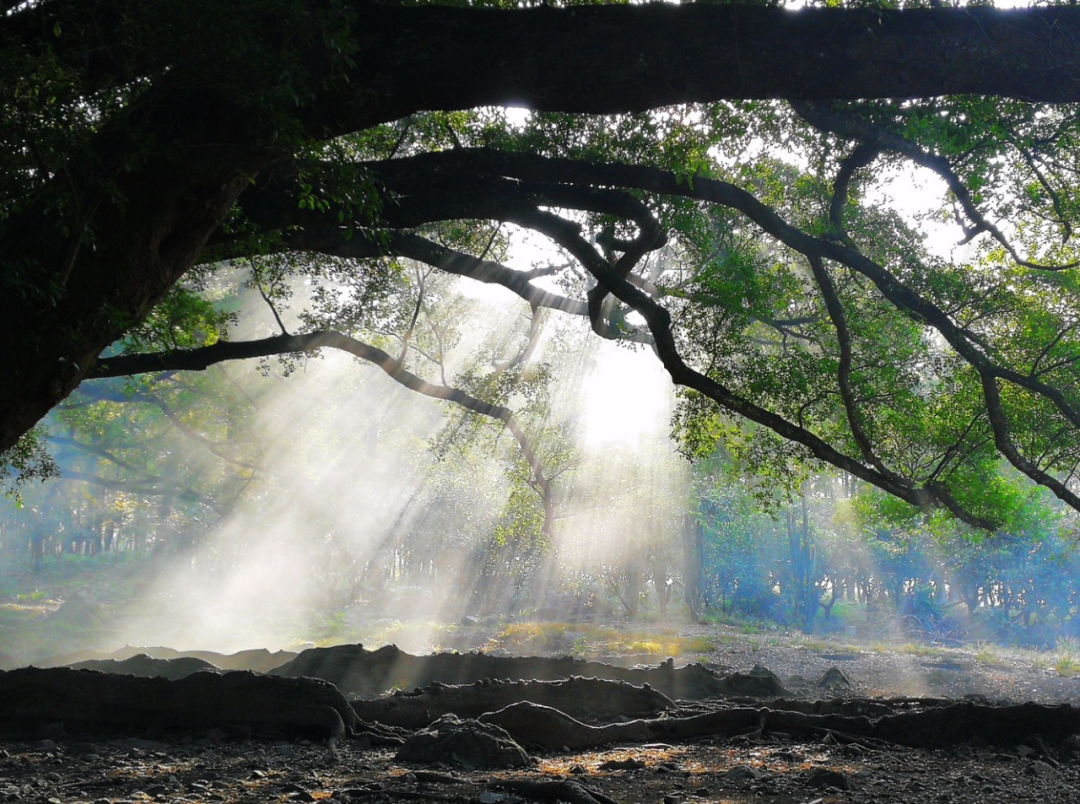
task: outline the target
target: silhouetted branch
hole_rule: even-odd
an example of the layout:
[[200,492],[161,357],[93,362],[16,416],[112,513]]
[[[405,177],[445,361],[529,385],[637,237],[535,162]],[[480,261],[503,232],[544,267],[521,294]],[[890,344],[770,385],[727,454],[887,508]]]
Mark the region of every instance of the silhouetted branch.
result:
[[1021,258],[1011,243],[996,225],[987,219],[976,206],[968,188],[953,169],[947,158],[927,151],[916,144],[882,127],[846,114],[823,102],[809,102],[791,101],[792,108],[815,129],[862,142],[861,148],[887,150],[905,157],[915,164],[929,169],[943,179],[973,226],[968,227],[956,216],[965,233],[965,243],[984,231],[1004,248],[1018,265],[1038,270],[1057,271],[1078,267],[1080,261],[1055,266],[1038,264]]
[[212,345],[195,349],[147,354],[135,354],[101,358],[91,371],[90,379],[96,379],[166,371],[202,371],[219,362],[333,348],[349,353],[378,367],[396,382],[424,396],[451,402],[471,412],[501,421],[515,438],[530,469],[533,484],[541,490],[546,512],[551,498],[551,489],[541,461],[509,408],[485,402],[457,388],[429,383],[406,369],[386,351],[338,332],[324,331],[313,333],[275,336],[258,340],[238,342],[220,341]]

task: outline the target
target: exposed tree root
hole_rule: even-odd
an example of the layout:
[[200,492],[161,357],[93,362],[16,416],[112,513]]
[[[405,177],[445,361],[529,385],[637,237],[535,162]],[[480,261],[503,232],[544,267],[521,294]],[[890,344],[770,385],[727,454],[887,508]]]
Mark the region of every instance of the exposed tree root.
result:
[[845,741],[869,740],[917,748],[942,748],[977,740],[996,745],[1015,745],[1035,734],[1050,742],[1061,742],[1080,731],[1080,709],[1070,705],[1046,706],[1032,703],[1001,707],[967,702],[939,705],[872,718],[862,715],[816,714],[777,709],[738,707],[682,718],[666,718],[596,726],[586,725],[552,708],[522,702],[482,717],[481,721],[499,725],[519,741],[549,748],[586,749],[617,742],[673,741],[707,737],[730,737],[738,734],[780,732],[794,737],[818,739],[828,734],[843,735]]
[[583,750],[617,742],[633,743],[667,741],[719,734],[731,735],[761,730],[763,710],[744,708],[727,709],[686,718],[641,720],[597,726],[591,726],[578,721],[553,708],[529,703],[519,703],[480,717],[481,721],[500,726],[521,742],[553,749]]
[[[42,667],[71,666],[81,662],[114,660],[120,663],[141,655],[160,660],[172,660],[186,658],[200,659],[222,670],[249,670],[266,673],[296,658],[297,653],[283,650],[272,652],[265,649],[249,649],[230,654],[224,654],[213,651],[183,651],[161,646],[127,646],[108,653],[91,650],[85,650],[70,654],[50,657],[35,662],[35,666]],[[125,668],[111,668],[107,665],[88,668],[110,671],[132,672]],[[9,669],[1,665],[0,669]]]
[[[0,673],[0,737],[21,738],[87,731],[142,733],[149,729],[188,731],[219,729],[244,736],[339,738],[350,732],[373,745],[402,745],[416,736],[396,724],[426,726],[441,715],[447,724],[453,714],[476,719],[506,731],[518,743],[551,749],[583,750],[614,743],[655,743],[753,735],[785,734],[793,739],[919,748],[943,748],[972,742],[1008,746],[1039,739],[1048,743],[1076,743],[1080,734],[1080,708],[1069,705],[1048,706],[1031,703],[1003,706],[933,699],[798,701],[776,700],[764,707],[719,701],[678,706],[654,690],[613,681],[575,678],[559,682],[487,682],[455,687],[432,685],[420,692],[351,704],[332,684],[312,678],[283,678],[243,672],[197,673],[181,680],[115,675],[86,670],[25,668]],[[397,668],[377,662],[365,666],[378,672],[369,683],[381,684],[401,674],[475,672],[496,667],[552,673],[561,667],[642,674],[653,678],[678,677],[668,665],[651,673],[565,659],[521,659],[511,664],[490,665],[488,656],[439,654],[428,662],[390,648],[370,653],[354,647],[344,654],[402,660]],[[597,725],[582,722],[567,711],[585,720],[661,712],[663,716]],[[525,698],[549,701],[550,707]]]
[[618,804],[614,799],[574,781],[567,780],[563,781],[503,780],[491,784],[492,787],[508,791],[528,798],[566,802],[570,804]]
[[638,686],[648,685],[671,698],[699,699],[724,694],[725,689],[717,675],[702,665],[692,664],[676,669],[671,661],[652,668],[625,668],[567,657],[500,657],[477,653],[461,654],[441,653],[428,656],[414,656],[389,645],[369,652],[360,644],[306,650],[292,661],[272,671],[273,675],[290,677],[307,676],[326,679],[343,691],[369,697],[380,695],[390,689],[420,687],[436,681],[448,684],[469,684],[485,679],[517,679],[558,680],[579,676],[625,681]]
[[153,658],[145,654],[139,654],[125,660],[105,659],[92,659],[70,664],[71,669],[87,669],[109,673],[147,677],[160,677],[175,680],[181,679],[198,672],[218,672],[220,668],[205,660],[193,657],[179,657],[171,659]]
[[413,693],[396,693],[384,698],[352,701],[354,711],[361,720],[408,728],[423,728],[446,713],[465,718],[473,718],[522,702],[553,706],[566,715],[578,718],[615,716],[630,717],[649,717],[674,708],[673,700],[653,689],[613,680],[574,677],[563,681],[505,681],[483,680],[471,685],[449,686],[437,682]]
[[57,731],[103,730],[141,733],[149,729],[205,730],[223,728],[277,737],[307,736],[336,741],[359,721],[344,696],[331,685],[316,679],[285,679],[246,672],[198,673],[179,680],[108,674],[89,670],[24,668],[0,673],[0,736],[15,738],[40,735],[42,728]]

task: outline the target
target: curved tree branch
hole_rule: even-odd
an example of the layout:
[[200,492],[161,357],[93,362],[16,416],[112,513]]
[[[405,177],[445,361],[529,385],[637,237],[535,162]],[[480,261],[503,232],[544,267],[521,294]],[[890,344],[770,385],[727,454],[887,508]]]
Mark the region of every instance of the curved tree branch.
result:
[[[654,224],[644,205],[615,187],[688,198],[737,210],[782,244],[810,259],[833,261],[867,277],[892,305],[916,322],[933,327],[983,379],[985,408],[1004,423],[1005,413],[986,379],[1004,380],[1049,400],[1075,427],[1080,428],[1080,413],[1062,391],[994,360],[984,340],[954,321],[947,312],[903,283],[884,266],[836,239],[815,237],[790,225],[774,210],[734,184],[700,176],[688,180],[661,169],[632,165],[592,163],[479,149],[460,149],[449,152],[371,163],[365,166],[394,201],[382,213],[392,227],[453,218],[487,218],[516,223],[545,233],[569,251],[604,287],[593,296],[609,292],[641,313],[647,321],[658,353],[676,382],[698,390],[724,406],[808,448],[813,455],[905,499],[920,504],[934,499],[973,524],[975,519],[958,507],[945,488],[931,481],[920,486],[904,478],[896,478],[836,450],[804,428],[767,411],[686,366],[676,350],[667,312],[625,277],[617,267],[580,235],[581,226],[537,209],[539,205],[597,212],[635,221],[641,238]],[[998,425],[994,435],[1002,455],[1035,481],[1048,487],[1071,506],[1080,510],[1080,498],[1062,483],[1024,457]],[[852,169],[874,152],[869,147],[851,158]]]
[[927,151],[899,135],[867,121],[857,119],[821,102],[791,101],[791,107],[809,124],[820,131],[833,133],[846,138],[860,141],[863,148],[887,150],[907,158],[915,164],[930,170],[943,179],[973,226],[963,226],[966,242],[983,232],[987,233],[1006,250],[1016,264],[1032,269],[1050,271],[1066,270],[1080,266],[1080,261],[1054,266],[1041,264],[1022,259],[1003,232],[978,209],[966,185],[955,172],[947,158]]
[[809,257],[810,265],[836,333],[839,349],[839,359],[837,373],[837,381],[849,428],[865,461],[876,468],[885,477],[896,481],[897,475],[887,468],[876,453],[863,427],[857,401],[851,389],[852,353],[851,338],[842,304],[822,259],[817,256]]
[[430,383],[404,368],[400,362],[381,349],[336,331],[323,331],[313,333],[272,336],[264,339],[238,342],[220,341],[212,345],[196,349],[148,354],[136,354],[101,358],[91,372],[90,379],[96,379],[166,371],[202,371],[219,362],[331,348],[346,352],[375,365],[396,382],[424,396],[451,402],[471,412],[503,422],[517,442],[532,474],[531,482],[540,492],[545,506],[545,528],[551,528],[547,518],[551,511],[552,490],[544,472],[544,467],[523,430],[509,408],[485,402],[457,388]]

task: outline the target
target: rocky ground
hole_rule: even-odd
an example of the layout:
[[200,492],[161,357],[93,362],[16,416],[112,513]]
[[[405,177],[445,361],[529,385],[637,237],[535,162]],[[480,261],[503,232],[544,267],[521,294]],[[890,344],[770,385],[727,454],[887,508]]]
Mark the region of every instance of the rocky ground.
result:
[[[878,740],[826,736],[809,739],[773,731],[668,743],[615,745],[588,751],[546,750],[527,745],[532,765],[511,770],[467,771],[437,763],[414,764],[395,760],[396,749],[365,736],[346,739],[333,748],[317,742],[241,739],[218,729],[184,735],[155,733],[106,737],[92,733],[0,744],[0,800],[56,804],[138,804],[142,802],[227,802],[231,804],[333,800],[362,802],[463,801],[502,804],[543,800],[577,802],[763,802],[817,804],[837,802],[947,802],[967,800],[1073,802],[1080,800],[1080,762],[1066,743],[1044,743],[1037,734],[1018,734],[998,747],[976,740],[936,750],[906,748]],[[813,681],[832,667],[841,668],[854,687],[839,693],[848,698],[924,697],[1080,703],[1080,680],[1045,661],[1034,663],[1030,655],[979,647],[944,649],[908,645],[890,649],[760,635],[718,634],[712,629],[716,650],[699,658],[719,669],[746,671],[757,663],[770,668],[805,697],[815,697]]]
[[708,659],[726,667],[742,669],[758,664],[768,667],[783,678],[796,675],[815,680],[832,665],[841,668],[854,683],[857,693],[866,697],[938,697],[960,699],[966,696],[981,696],[991,701],[1000,701],[1080,704],[1080,667],[1074,664],[1075,652],[1041,654],[986,644],[957,647],[946,647],[907,642],[885,643],[849,643],[811,638],[753,635],[731,637],[723,641]]

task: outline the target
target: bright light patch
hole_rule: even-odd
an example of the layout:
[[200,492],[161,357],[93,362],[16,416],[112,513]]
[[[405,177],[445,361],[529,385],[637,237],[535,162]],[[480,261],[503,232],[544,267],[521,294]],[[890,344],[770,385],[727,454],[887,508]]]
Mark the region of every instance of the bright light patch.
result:
[[506,120],[509,126],[516,129],[520,129],[525,127],[531,119],[532,111],[523,107],[515,107],[511,106],[504,109]]
[[595,371],[583,382],[581,418],[585,446],[591,447],[615,443],[630,443],[658,430],[666,431],[673,402],[670,379],[651,350],[643,349],[632,350],[604,341],[597,352]]

